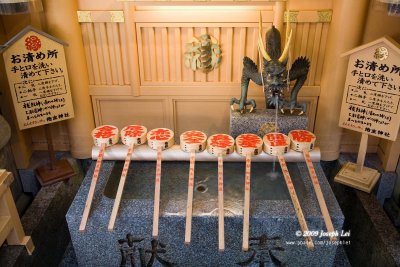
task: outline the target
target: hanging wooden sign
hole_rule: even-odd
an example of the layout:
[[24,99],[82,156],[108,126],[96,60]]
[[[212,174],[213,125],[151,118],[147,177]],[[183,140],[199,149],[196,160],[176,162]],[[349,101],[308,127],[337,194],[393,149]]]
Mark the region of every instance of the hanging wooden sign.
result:
[[367,192],[370,192],[379,178],[379,174],[376,170],[368,168],[363,168],[367,145],[368,135],[371,135],[390,140],[395,142],[399,129],[400,121],[400,45],[388,37],[384,37],[377,40],[354,49],[345,53],[341,56],[349,56],[349,60],[339,122],[339,126],[362,133],[358,157],[356,164],[350,162],[345,165],[335,178],[335,181],[348,185]]
[[5,48],[2,50],[5,67],[18,124],[20,130],[34,127],[73,118],[74,114],[64,50],[65,43],[53,37],[30,26],[28,26],[5,44]]

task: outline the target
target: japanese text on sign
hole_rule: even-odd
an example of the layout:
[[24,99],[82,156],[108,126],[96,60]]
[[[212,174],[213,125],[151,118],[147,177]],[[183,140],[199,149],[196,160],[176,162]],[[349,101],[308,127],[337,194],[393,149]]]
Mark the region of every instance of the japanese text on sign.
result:
[[[400,50],[391,44],[389,39],[383,38],[381,42],[375,43],[369,47],[357,50],[350,55],[343,97],[339,126],[364,133],[395,141],[399,129],[400,119],[400,114],[399,110],[400,102]],[[384,56],[379,56],[381,51],[386,51]]]
[[347,103],[369,108],[376,110],[383,111],[390,113],[396,114],[398,110],[400,99],[400,95],[393,94],[369,89],[365,86],[361,86],[359,85],[355,86],[349,85],[348,90],[346,101]]
[[7,47],[4,51],[3,55],[8,79],[15,110],[17,117],[19,129],[24,129],[42,125],[67,119],[73,118],[74,114],[68,76],[63,44],[54,38],[32,28],[26,28],[7,43]]

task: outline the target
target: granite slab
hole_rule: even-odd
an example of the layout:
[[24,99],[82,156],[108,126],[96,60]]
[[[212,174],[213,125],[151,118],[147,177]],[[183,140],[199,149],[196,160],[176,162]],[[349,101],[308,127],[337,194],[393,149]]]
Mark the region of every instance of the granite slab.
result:
[[[258,266],[260,259],[267,256],[261,254],[270,249],[275,257],[289,266],[332,266],[334,261],[338,244],[332,244],[327,237],[314,237],[315,250],[308,251],[301,236],[297,236],[300,228],[291,201],[287,199],[283,200],[270,200],[264,199],[252,200],[250,210],[250,237],[254,238],[267,237],[279,237],[277,241],[270,240],[261,248],[260,242],[256,240],[249,242],[254,244],[249,252],[241,251],[242,233],[242,199],[238,199],[234,204],[240,209],[225,209],[225,236],[226,250],[218,253],[217,227],[218,223],[217,204],[215,199],[204,200],[201,205],[197,205],[194,209],[208,210],[208,213],[194,211],[192,230],[192,241],[190,245],[184,245],[184,235],[186,200],[186,194],[175,198],[161,199],[160,212],[159,242],[163,244],[165,252],[158,255],[164,260],[174,264],[174,266],[232,266],[244,264],[248,259],[252,262],[246,266]],[[79,266],[119,266],[121,262],[121,254],[118,240],[125,238],[129,232],[135,238],[143,240],[135,244],[134,260],[139,263],[139,250],[144,253],[144,262],[148,263],[151,259],[152,222],[153,210],[153,199],[146,197],[122,200],[114,231],[109,232],[107,228],[114,200],[103,195],[108,179],[115,165],[116,161],[104,161],[98,180],[91,211],[85,233],[78,232],[79,226],[94,169],[95,162],[93,162],[66,216],[73,246]],[[323,220],[305,163],[297,163],[301,179],[304,184],[305,190],[304,195],[300,202],[310,230],[320,233],[326,230]],[[340,233],[342,228],[344,217],[328,183],[319,162],[314,166],[335,228]],[[164,177],[167,162],[163,162],[162,179],[175,179],[177,186],[187,187],[187,177]],[[151,182],[145,190],[153,190],[155,184]],[[157,259],[152,266],[161,266]],[[224,168],[229,168],[229,165],[238,163],[224,164]],[[167,188],[161,187],[161,195]],[[271,250],[278,246],[283,250]],[[271,264],[270,256],[265,263]],[[186,168],[187,162],[182,164],[182,168]]]
[[[349,187],[332,181],[332,188],[334,192],[346,218],[343,227],[344,231],[351,231],[351,236],[348,238],[352,245],[344,247],[350,263],[353,266],[400,266],[400,235],[397,229],[395,228],[386,214],[379,200],[379,188],[384,181],[380,180],[370,194]],[[365,161],[365,166],[376,169],[381,172],[382,167],[376,154],[367,153]],[[340,155],[338,162],[340,168],[346,161],[356,161],[357,154],[344,153]]]
[[230,135],[235,138],[239,135],[243,133],[252,133],[261,136],[265,135],[265,134],[275,130],[275,118],[277,118],[278,127],[277,131],[283,133],[287,135],[291,130],[307,129],[308,123],[308,119],[306,115],[301,116],[288,114],[282,114],[273,109],[256,109],[251,113],[247,112],[245,113],[241,113],[238,111],[230,111]]
[[41,188],[33,201],[21,219],[25,234],[31,236],[35,247],[32,255],[29,256],[24,246],[7,246],[5,243],[0,249],[0,266],[4,267],[21,266],[58,266],[70,241],[69,233],[65,217],[65,215],[83,179],[84,175],[80,169],[76,160],[72,158],[69,154],[62,153],[63,157],[67,158],[76,173],[68,182],[59,182],[49,186]]

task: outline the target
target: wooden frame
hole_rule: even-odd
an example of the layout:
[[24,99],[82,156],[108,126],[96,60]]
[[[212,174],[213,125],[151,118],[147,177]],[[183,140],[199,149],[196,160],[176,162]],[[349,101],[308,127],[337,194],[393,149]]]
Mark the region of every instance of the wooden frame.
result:
[[29,255],[33,255],[32,254],[35,248],[32,241],[31,237],[25,235],[18,213],[9,187],[13,180],[14,179],[12,173],[7,171],[3,169],[0,169],[0,244],[2,244],[6,239],[9,245],[24,245],[26,248]]

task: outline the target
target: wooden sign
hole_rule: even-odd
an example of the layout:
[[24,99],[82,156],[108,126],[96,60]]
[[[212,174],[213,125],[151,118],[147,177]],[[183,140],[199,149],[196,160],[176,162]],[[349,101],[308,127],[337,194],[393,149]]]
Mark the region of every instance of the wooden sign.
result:
[[6,43],[2,52],[14,106],[20,130],[47,124],[73,118],[74,114],[64,50],[65,43],[45,33],[35,29],[29,26],[23,30]]
[[339,122],[339,126],[348,129],[390,140],[395,141],[399,130],[400,120],[400,51],[399,44],[387,37],[384,37],[375,41],[347,52],[343,56],[349,55],[349,60],[345,85]]
[[362,133],[358,155],[357,159],[357,163],[347,162],[335,177],[335,181],[369,193],[378,181],[380,174],[374,169],[364,167],[364,163],[368,141],[368,135],[371,135],[390,140],[395,142],[399,130],[400,120],[400,47],[395,41],[388,37],[384,37],[377,40],[356,48],[342,55],[343,56],[349,56],[349,60],[339,122],[339,126]]

